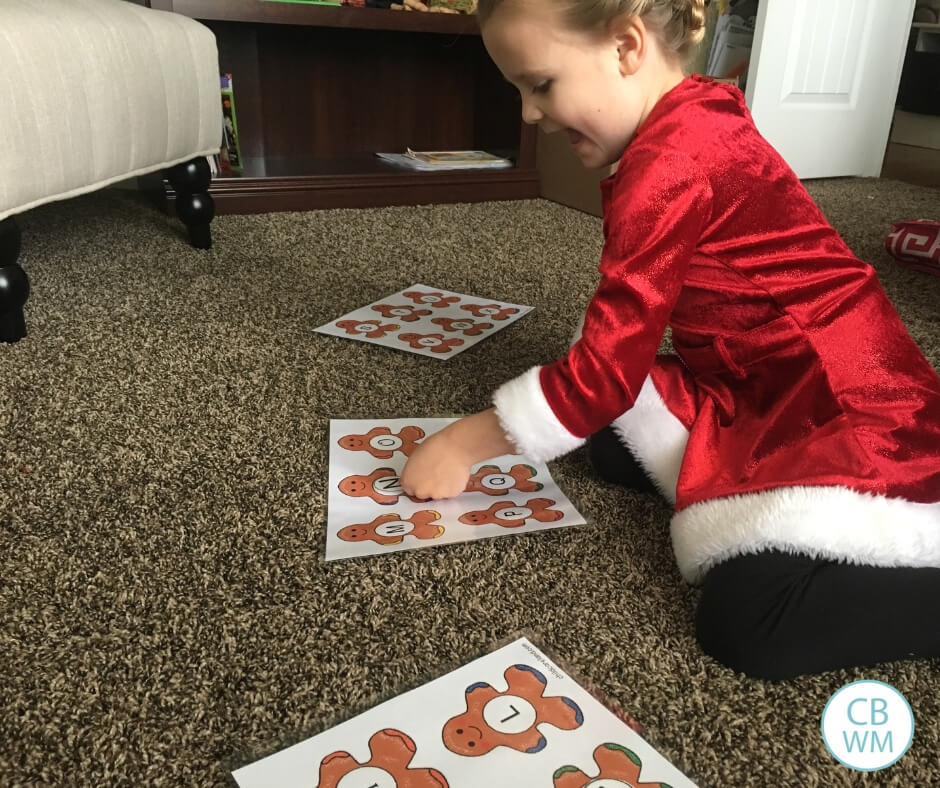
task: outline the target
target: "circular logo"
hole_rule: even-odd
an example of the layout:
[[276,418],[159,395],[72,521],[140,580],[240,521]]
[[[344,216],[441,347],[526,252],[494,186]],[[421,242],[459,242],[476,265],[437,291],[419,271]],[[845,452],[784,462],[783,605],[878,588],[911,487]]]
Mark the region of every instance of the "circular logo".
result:
[[361,323],[356,326],[356,329],[362,332],[366,333],[378,330],[379,326],[373,323]]
[[486,307],[482,307],[478,309],[478,314],[489,316],[495,315],[499,313],[501,309],[498,307],[488,306]]
[[375,527],[376,534],[383,537],[396,537],[405,535],[411,533],[414,529],[414,523],[408,521],[396,520],[383,523]]
[[439,296],[428,294],[426,294],[419,297],[420,302],[431,304],[439,302],[443,299]]
[[426,336],[418,339],[418,344],[425,347],[434,347],[442,344],[442,340],[438,338],[430,336]]
[[914,720],[912,710],[905,697],[891,685],[876,680],[860,680],[843,686],[830,697],[822,713],[821,729],[824,742],[834,758],[847,767],[860,771],[877,771],[892,765],[904,755],[912,743],[914,731]]
[[465,320],[456,320],[451,323],[451,328],[459,330],[463,330],[472,328],[475,324],[471,321]]

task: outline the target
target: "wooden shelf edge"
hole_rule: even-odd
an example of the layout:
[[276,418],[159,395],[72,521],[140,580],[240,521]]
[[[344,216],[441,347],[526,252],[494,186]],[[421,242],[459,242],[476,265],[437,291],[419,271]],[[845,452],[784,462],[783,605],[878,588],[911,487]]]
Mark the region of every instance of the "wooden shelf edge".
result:
[[326,6],[271,2],[266,0],[158,0],[151,0],[151,8],[175,12],[198,20],[281,24],[290,25],[420,32],[462,35],[480,35],[476,15],[397,11],[346,6]]
[[[213,180],[210,189],[218,215],[348,208],[532,199],[539,197],[538,170],[514,168],[505,170],[466,173],[386,175],[382,174],[272,178],[222,178]],[[169,184],[164,182],[164,209],[171,213],[175,196]]]

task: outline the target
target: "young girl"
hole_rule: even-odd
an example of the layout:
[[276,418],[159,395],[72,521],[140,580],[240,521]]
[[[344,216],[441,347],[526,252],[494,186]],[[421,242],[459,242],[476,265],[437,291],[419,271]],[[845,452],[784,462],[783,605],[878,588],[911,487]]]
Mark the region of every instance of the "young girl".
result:
[[[435,499],[462,492],[473,463],[510,452],[545,462],[590,441],[590,455],[602,478],[636,487],[648,476],[676,507],[670,530],[680,570],[687,581],[703,584],[695,631],[704,650],[728,666],[757,677],[780,678],[913,656],[940,656],[940,379],[907,333],[870,267],[855,257],[822,215],[791,169],[757,132],[739,90],[698,77],[684,78],[681,63],[702,34],[704,0],[480,0],[479,12],[485,46],[503,75],[521,91],[523,120],[568,136],[573,150],[587,168],[619,162],[617,173],[602,183],[605,240],[598,288],[587,309],[579,338],[563,359],[528,371],[495,391],[493,408],[461,420],[426,440],[407,463],[400,480],[407,493]],[[656,356],[666,326],[671,326],[676,356]]]

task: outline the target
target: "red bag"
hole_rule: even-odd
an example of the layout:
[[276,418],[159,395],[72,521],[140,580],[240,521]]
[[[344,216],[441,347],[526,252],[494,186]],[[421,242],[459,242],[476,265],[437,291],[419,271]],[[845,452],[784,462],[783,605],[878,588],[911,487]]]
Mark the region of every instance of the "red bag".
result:
[[906,267],[940,276],[940,222],[925,220],[910,220],[893,223],[891,232],[885,240],[885,249]]

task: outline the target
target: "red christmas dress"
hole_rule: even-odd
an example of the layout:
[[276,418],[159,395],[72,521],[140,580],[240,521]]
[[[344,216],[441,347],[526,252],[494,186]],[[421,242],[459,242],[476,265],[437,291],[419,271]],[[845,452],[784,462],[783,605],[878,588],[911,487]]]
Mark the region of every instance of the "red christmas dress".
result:
[[[532,369],[496,390],[493,400],[502,425],[522,453],[542,462],[575,448],[610,423],[676,507],[670,531],[680,570],[689,582],[699,582],[710,567],[731,556],[771,548],[862,564],[892,566],[940,566],[940,379],[907,332],[871,268],[848,249],[786,163],[758,133],[738,89],[691,76],[664,96],[639,128],[613,176],[602,183],[605,240],[598,288],[586,311],[581,334],[564,359]],[[656,355],[667,326],[677,355]]]

